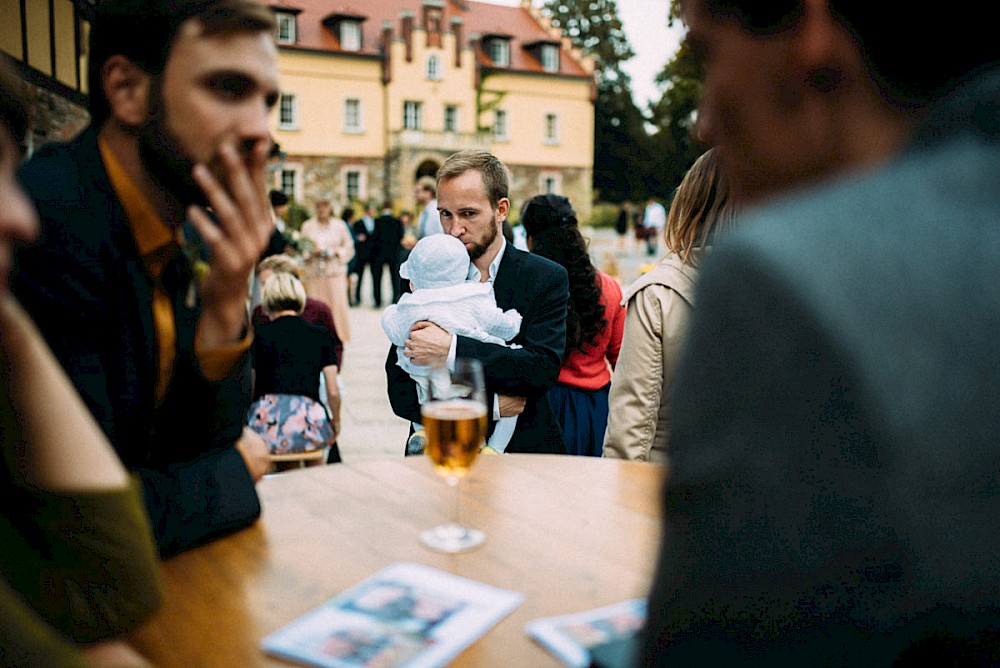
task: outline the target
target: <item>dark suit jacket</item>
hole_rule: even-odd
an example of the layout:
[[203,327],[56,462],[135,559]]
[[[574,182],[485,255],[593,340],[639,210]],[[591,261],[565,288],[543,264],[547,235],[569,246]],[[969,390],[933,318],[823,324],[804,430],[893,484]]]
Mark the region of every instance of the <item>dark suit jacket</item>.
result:
[[[374,232],[371,237],[371,255],[373,263],[394,265],[398,257],[401,241],[404,235],[402,221],[388,213],[384,213],[375,219],[375,225]],[[399,281],[398,275],[394,280]]]
[[[176,303],[177,349],[175,372],[165,398],[158,406],[154,395],[157,372],[156,338],[151,304],[153,285],[142,264],[125,213],[111,186],[98,151],[96,131],[91,127],[71,143],[46,146],[21,169],[21,180],[39,210],[42,231],[37,242],[18,251],[12,285],[17,297],[30,313],[125,465],[141,477],[148,509],[161,554],[177,552],[253,523],[260,511],[254,484],[234,443],[240,437],[249,401],[249,355],[244,355],[229,378],[210,383],[202,375],[193,350],[194,329],[200,311]],[[72,459],[73,443],[66,443],[66,458]]]
[[664,537],[652,592],[643,665],[888,665],[897,659],[955,665],[982,652],[985,666],[1000,660],[1000,482],[1000,126],[997,122],[1000,76],[995,72],[943,102],[910,150],[879,172],[855,176],[771,206],[714,249],[700,276],[697,304],[675,384],[670,477],[666,485]]
[[365,225],[364,218],[359,218],[352,223],[352,230],[355,241],[355,256],[354,261],[357,263],[365,263],[369,262],[371,258],[372,238],[372,233],[369,233]]
[[[554,262],[519,250],[508,243],[498,269],[493,288],[498,306],[503,309],[516,309],[523,317],[521,331],[512,342],[524,347],[513,349],[458,336],[455,357],[480,359],[484,367],[489,407],[493,406],[493,397],[496,393],[527,397],[526,407],[520,416],[507,452],[565,453],[562,436],[545,396],[558,377],[566,338],[565,321],[568,298],[568,280],[565,270]],[[414,381],[396,363],[396,347],[391,345],[386,362],[389,399],[395,414],[411,421],[420,422],[420,411]],[[490,431],[494,426],[491,409]]]

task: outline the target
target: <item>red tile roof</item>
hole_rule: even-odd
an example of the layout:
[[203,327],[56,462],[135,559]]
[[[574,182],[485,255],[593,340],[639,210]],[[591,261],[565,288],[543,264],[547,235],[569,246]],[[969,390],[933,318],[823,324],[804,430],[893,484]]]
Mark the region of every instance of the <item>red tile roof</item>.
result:
[[[394,38],[402,35],[400,14],[406,9],[413,13],[415,26],[421,24],[424,0],[271,0],[266,3],[278,10],[284,8],[297,14],[297,42],[289,47],[337,52],[341,51],[338,40],[322,20],[334,14],[366,17],[362,24],[362,50],[358,54],[372,56],[380,54],[382,21],[391,21]],[[544,72],[535,52],[525,47],[541,42],[555,42],[553,38],[526,9],[465,0],[444,0],[434,4],[442,8],[443,14],[441,25],[444,30],[450,30],[452,17],[462,17],[461,35],[466,44],[472,35],[510,35],[510,69],[518,71]],[[565,49],[561,49],[559,74],[570,76],[589,76],[583,66]],[[480,46],[477,50],[478,61],[484,66],[493,66],[492,62]]]

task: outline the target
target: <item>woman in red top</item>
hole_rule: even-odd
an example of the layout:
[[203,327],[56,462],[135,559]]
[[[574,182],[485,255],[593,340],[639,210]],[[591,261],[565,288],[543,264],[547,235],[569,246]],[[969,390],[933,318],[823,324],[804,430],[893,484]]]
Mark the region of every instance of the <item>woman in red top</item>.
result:
[[586,243],[579,230],[575,212],[566,197],[549,194],[535,196],[527,203],[522,214],[522,223],[527,234],[527,243],[530,251],[562,265],[568,272],[570,297],[567,310],[567,338],[563,362],[557,384],[548,392],[548,399],[557,420],[562,427],[565,446],[570,454],[602,457],[604,435],[608,418],[608,396],[612,370],[619,354],[624,323],[621,288],[615,280],[595,268],[590,259]]

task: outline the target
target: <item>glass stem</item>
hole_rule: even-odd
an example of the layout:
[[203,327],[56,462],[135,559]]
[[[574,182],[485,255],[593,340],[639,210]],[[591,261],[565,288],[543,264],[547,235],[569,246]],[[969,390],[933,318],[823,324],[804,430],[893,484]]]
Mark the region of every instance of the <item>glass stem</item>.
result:
[[460,526],[459,521],[459,486],[460,478],[456,476],[448,476],[447,483],[452,490],[451,494],[452,498],[452,508],[451,517],[453,525]]

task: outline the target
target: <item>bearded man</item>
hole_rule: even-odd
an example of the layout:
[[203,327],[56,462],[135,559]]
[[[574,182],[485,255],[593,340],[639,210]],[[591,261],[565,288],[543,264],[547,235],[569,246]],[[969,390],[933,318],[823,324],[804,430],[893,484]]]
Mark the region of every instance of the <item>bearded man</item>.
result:
[[[89,83],[92,124],[71,143],[46,146],[21,169],[22,182],[40,212],[41,234],[37,244],[19,251],[15,289],[127,467],[139,476],[161,555],[169,555],[250,525],[261,512],[254,485],[266,469],[267,454],[262,442],[242,430],[249,397],[249,348],[252,337],[246,315],[247,280],[274,227],[265,188],[265,163],[271,145],[268,116],[278,97],[278,71],[271,10],[250,0],[188,1],[110,0],[97,5],[91,31]],[[72,466],[73,443],[66,443],[65,461]]]
[[[508,168],[494,155],[482,150],[468,150],[451,155],[437,172],[438,207],[444,232],[462,240],[470,257],[469,280],[492,283],[498,307],[517,310],[522,316],[522,328],[512,342],[519,347],[495,345],[448,332],[436,324],[424,321],[415,323],[405,344],[404,354],[417,365],[452,365],[456,358],[476,358],[483,363],[489,406],[489,430],[491,434],[498,418],[519,415],[515,430],[504,452],[566,453],[561,433],[545,395],[558,378],[566,337],[566,306],[569,296],[566,270],[550,260],[513,248],[500,232],[510,210],[509,191],[510,178]],[[396,346],[391,346],[386,362],[389,400],[396,415],[420,423],[420,410],[414,380],[397,365]]]

